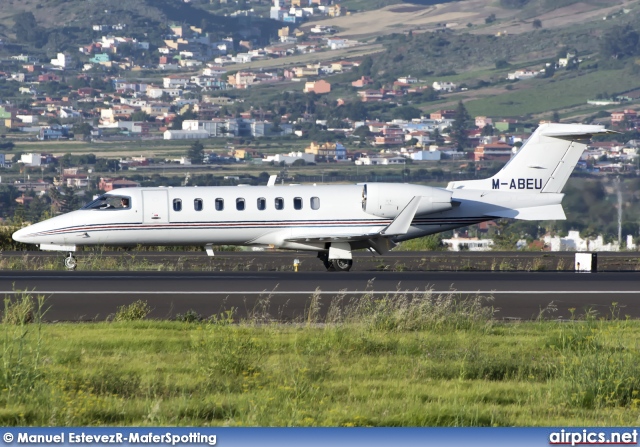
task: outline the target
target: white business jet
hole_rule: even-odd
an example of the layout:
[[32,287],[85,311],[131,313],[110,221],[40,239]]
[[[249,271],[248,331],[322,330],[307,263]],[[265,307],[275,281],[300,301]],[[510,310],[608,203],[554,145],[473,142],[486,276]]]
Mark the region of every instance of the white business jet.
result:
[[153,245],[201,245],[213,257],[213,245],[239,245],[315,251],[328,270],[348,271],[352,265],[352,250],[367,249],[383,254],[402,241],[500,218],[531,220],[565,219],[561,192],[591,136],[609,132],[601,125],[557,124],[541,124],[512,159],[494,176],[488,179],[450,182],[446,188],[410,184],[370,183],[351,185],[306,185],[276,186],[274,175],[266,186],[200,187],[141,187],[114,190],[102,195],[81,209],[26,227],[13,234],[15,241],[39,245],[40,249],[69,252],[64,262],[67,268],[74,269],[77,263],[73,253],[78,246],[93,245],[118,246]]

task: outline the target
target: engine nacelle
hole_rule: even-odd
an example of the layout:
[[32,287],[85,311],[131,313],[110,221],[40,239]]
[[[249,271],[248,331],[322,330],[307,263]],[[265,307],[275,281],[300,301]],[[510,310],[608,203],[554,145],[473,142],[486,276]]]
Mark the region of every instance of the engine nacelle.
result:
[[416,216],[429,214],[448,210],[452,208],[451,198],[452,192],[444,189],[427,186],[408,184],[386,183],[368,183],[363,185],[363,211],[379,217],[384,217],[395,218],[407,205],[415,196],[422,197]]

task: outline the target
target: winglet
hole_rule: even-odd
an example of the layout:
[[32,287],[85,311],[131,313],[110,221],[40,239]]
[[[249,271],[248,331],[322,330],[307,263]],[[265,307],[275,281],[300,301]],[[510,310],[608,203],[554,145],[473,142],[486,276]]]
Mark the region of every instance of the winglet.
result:
[[422,196],[414,196],[412,200],[407,205],[400,213],[386,228],[382,230],[380,234],[386,236],[402,235],[406,234],[419,207]]
[[271,175],[269,178],[267,185],[269,187],[274,187],[277,179],[277,175]]

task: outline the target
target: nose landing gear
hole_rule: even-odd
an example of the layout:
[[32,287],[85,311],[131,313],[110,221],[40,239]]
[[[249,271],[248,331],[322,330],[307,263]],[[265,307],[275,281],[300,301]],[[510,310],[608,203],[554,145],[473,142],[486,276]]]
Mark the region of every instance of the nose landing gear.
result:
[[69,270],[75,270],[77,266],[77,259],[74,257],[72,252],[69,252],[67,256],[64,261],[65,267]]

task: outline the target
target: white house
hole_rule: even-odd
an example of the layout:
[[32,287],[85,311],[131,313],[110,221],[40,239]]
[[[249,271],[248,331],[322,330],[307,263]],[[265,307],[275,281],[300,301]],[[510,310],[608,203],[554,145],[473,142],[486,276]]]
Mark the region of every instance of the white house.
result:
[[242,63],[250,63],[254,56],[252,54],[246,53],[240,53],[231,59],[235,62],[239,64]]
[[75,60],[72,56],[61,53],[58,53],[56,59],[51,59],[51,64],[54,65],[58,66],[64,69],[69,68],[72,66],[75,61]]
[[283,162],[288,165],[292,164],[298,160],[303,160],[307,163],[315,163],[315,155],[310,153],[299,152],[291,152],[288,154],[280,154],[267,156],[262,162],[270,162],[272,161],[277,164]]
[[411,159],[418,161],[437,161],[441,160],[442,153],[438,150],[431,151],[420,151],[414,152],[410,154]]
[[171,75],[163,77],[163,86],[165,89],[182,88],[186,87],[189,83],[191,77],[187,75]]
[[460,251],[464,250],[473,251],[490,251],[493,245],[493,240],[489,239],[478,239],[477,237],[469,238],[460,237],[458,233],[454,233],[454,237],[450,239],[443,239],[442,243],[448,246],[448,251]]
[[327,45],[330,49],[334,50],[343,48],[347,48],[349,46],[347,40],[342,38],[327,38]]
[[535,77],[540,73],[529,70],[518,70],[512,73],[508,73],[508,80],[530,79],[531,78]]
[[21,157],[20,162],[24,164],[24,165],[33,166],[40,166],[42,157],[41,154],[37,153],[25,153],[27,154],[22,154]]
[[401,156],[397,156],[395,157],[362,157],[355,161],[355,165],[389,165],[406,164],[406,158]]
[[39,119],[38,115],[17,115],[15,116],[23,122],[21,123],[28,124],[37,124],[39,120]]
[[64,119],[69,118],[77,118],[82,116],[80,112],[77,111],[70,108],[60,108],[59,113],[59,117]]
[[551,251],[619,251],[619,247],[617,243],[611,243],[605,244],[602,236],[597,236],[595,240],[584,239],[580,237],[579,231],[569,231],[567,236],[565,237],[545,235],[543,239],[545,244],[549,246]]
[[453,92],[457,89],[457,85],[451,82],[442,82],[436,81],[432,84],[432,88],[437,91]]
[[177,130],[168,130],[164,132],[163,137],[166,140],[189,139],[205,139],[209,138],[209,132],[205,131]]
[[71,56],[63,54],[64,53],[58,53],[56,58],[55,59],[51,59],[51,64],[58,67],[63,68],[61,69],[69,68],[72,63],[74,60]]

